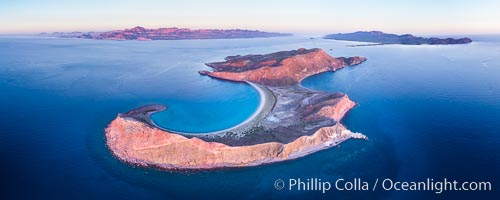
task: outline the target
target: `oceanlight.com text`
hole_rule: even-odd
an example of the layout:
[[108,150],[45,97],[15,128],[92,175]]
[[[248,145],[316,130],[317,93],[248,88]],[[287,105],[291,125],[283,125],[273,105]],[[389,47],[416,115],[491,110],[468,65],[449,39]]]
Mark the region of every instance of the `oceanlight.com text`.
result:
[[387,178],[378,178],[372,181],[364,180],[360,178],[349,179],[339,178],[332,181],[328,180],[323,180],[319,178],[291,178],[286,180],[280,179],[275,180],[274,185],[275,189],[279,190],[314,191],[325,193],[332,190],[343,191],[375,191],[379,190],[390,191],[431,191],[437,194],[441,194],[447,191],[492,191],[492,183],[488,181],[463,181],[451,180],[446,178],[442,179],[436,179],[429,178],[417,181],[400,181]]

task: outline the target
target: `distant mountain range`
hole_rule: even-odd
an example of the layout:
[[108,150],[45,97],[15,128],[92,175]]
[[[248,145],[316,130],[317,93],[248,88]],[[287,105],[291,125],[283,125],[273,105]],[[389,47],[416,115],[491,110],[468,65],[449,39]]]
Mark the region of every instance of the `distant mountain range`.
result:
[[457,44],[463,44],[470,43],[473,41],[469,38],[458,38],[460,39],[448,38],[444,39],[432,37],[429,38],[419,37],[409,34],[399,35],[386,33],[378,31],[359,31],[352,33],[342,33],[326,35],[324,38],[326,39],[345,40],[349,41],[370,42],[382,44],[394,44],[417,45],[425,44],[434,45]]
[[103,40],[172,40],[195,39],[219,39],[242,38],[254,38],[269,37],[290,36],[293,34],[287,33],[264,32],[255,30],[250,30],[232,29],[228,30],[218,29],[199,29],[195,30],[186,28],[167,28],[149,29],[138,26],[133,28],[123,30],[119,30],[104,32],[65,32],[41,33],[41,35],[70,38],[100,39]]

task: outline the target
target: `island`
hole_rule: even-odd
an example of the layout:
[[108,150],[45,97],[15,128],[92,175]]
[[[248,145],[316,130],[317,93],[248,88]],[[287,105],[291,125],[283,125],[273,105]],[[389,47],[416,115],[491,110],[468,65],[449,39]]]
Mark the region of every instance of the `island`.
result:
[[348,66],[355,66],[367,60],[363,57],[332,57],[321,49],[300,49],[260,55],[229,56],[222,62],[206,63],[212,71],[199,71],[200,75],[227,81],[234,81],[247,83],[258,91],[260,96],[260,103],[255,112],[248,119],[234,127],[219,131],[204,133],[186,133],[168,130],[157,125],[151,120],[150,115],[156,112],[168,112],[168,107],[163,105],[147,105],[119,115],[105,128],[106,145],[115,157],[125,162],[140,166],[147,166],[170,170],[189,169],[206,169],[253,166],[298,158],[339,144],[351,138],[368,139],[365,135],[351,131],[341,124],[343,117],[356,105],[346,94],[338,92],[334,93],[311,90],[300,85],[301,80],[318,73],[335,71]]
[[47,33],[41,33],[42,36],[50,36],[68,38],[79,38],[105,40],[173,40],[196,39],[221,39],[244,38],[264,38],[269,37],[290,36],[293,34],[285,33],[264,32],[255,30],[250,30],[232,29],[228,30],[216,29],[199,29],[195,30],[186,28],[165,28],[149,29],[138,26],[129,29],[101,32],[55,32],[51,34]]
[[[470,38],[458,38],[460,39],[448,38],[444,39],[432,37],[429,38],[419,37],[409,34],[399,35],[386,33],[379,31],[360,31],[351,33],[346,33],[330,34],[325,36],[324,39],[330,39],[351,41],[366,42],[377,43],[369,45],[392,44],[417,45],[427,44],[428,45],[436,45],[459,44],[465,44],[473,42]],[[365,45],[353,45],[356,46],[367,46]]]

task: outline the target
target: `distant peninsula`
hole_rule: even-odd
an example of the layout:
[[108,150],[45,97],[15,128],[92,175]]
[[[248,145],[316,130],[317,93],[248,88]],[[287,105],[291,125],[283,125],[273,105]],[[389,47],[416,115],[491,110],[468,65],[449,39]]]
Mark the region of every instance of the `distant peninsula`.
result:
[[428,38],[420,37],[409,34],[399,35],[386,33],[378,31],[359,31],[351,33],[346,33],[330,34],[325,36],[324,39],[330,39],[352,41],[365,42],[378,43],[374,45],[385,44],[393,44],[416,45],[420,45],[424,44],[431,45],[437,45],[460,44],[465,44],[473,42],[470,38],[460,38],[456,39],[452,38],[444,38],[446,39],[432,37]]
[[65,32],[41,33],[40,35],[57,37],[70,38],[98,39],[101,40],[173,40],[196,39],[221,39],[244,38],[264,38],[269,37],[290,36],[293,34],[287,33],[264,32],[256,30],[251,30],[231,29],[227,30],[221,29],[198,29],[178,28],[174,27],[170,28],[164,28],[150,29],[138,26],[133,28],[128,29],[103,32]]

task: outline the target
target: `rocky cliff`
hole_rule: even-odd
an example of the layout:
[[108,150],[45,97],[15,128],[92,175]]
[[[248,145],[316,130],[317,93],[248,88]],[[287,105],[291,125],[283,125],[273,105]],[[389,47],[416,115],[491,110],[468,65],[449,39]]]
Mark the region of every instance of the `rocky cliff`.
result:
[[271,142],[245,146],[230,146],[216,142],[207,142],[196,137],[190,138],[158,129],[132,119],[118,116],[106,129],[106,137],[108,146],[115,156],[124,161],[142,166],[151,166],[166,169],[205,169],[227,167],[233,167],[252,166],[291,159],[303,156],[329,147],[351,138],[367,139],[364,135],[357,133],[353,133],[340,124],[321,128],[312,135],[300,137],[293,141],[285,144],[276,142]]
[[294,84],[309,76],[327,71],[335,71],[346,66],[358,65],[367,59],[363,57],[354,57],[346,58],[342,57],[336,58],[330,56],[323,49],[311,49],[307,50],[302,48],[297,50],[279,52],[270,54],[262,55],[230,56],[225,58],[225,62],[206,63],[215,70],[212,72],[203,71],[199,73],[216,78],[235,81],[249,81],[274,86]]

